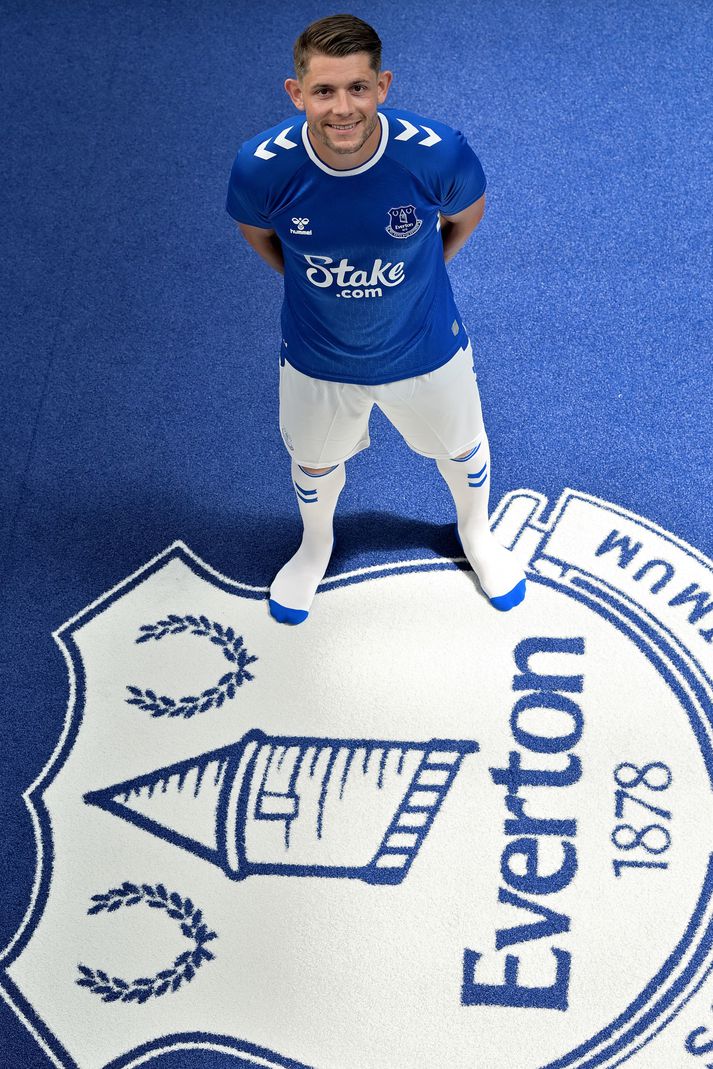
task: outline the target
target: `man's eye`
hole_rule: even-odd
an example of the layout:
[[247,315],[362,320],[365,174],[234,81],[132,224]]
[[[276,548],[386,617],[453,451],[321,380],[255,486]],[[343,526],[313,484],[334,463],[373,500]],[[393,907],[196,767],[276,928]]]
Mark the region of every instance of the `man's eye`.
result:
[[[322,95],[331,91],[327,89],[323,88],[317,90],[317,95]],[[365,85],[357,85],[352,88],[359,90],[364,90],[368,87]]]

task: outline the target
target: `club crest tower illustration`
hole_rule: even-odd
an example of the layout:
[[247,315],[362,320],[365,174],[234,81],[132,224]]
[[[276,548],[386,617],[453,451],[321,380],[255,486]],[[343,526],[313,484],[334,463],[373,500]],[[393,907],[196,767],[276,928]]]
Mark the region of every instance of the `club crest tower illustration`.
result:
[[84,795],[85,800],[218,866],[235,881],[257,874],[358,878],[370,883],[397,884],[404,879],[457,774],[464,756],[479,749],[474,741],[438,740],[415,742],[270,736],[254,728],[234,744]]

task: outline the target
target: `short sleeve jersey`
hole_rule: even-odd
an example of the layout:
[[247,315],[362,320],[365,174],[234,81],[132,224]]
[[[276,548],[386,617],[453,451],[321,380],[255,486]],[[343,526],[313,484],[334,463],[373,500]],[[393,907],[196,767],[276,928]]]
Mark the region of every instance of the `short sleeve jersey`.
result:
[[314,378],[363,384],[381,384],[427,373],[446,363],[469,340],[453,297],[444,259],[439,214],[456,215],[479,199],[487,186],[482,166],[461,131],[403,109],[381,108],[376,112],[381,129],[379,144],[370,160],[350,170],[333,169],[318,157],[308,136],[307,121],[286,120],[243,143],[232,166],[226,208],[233,220],[275,231],[282,245],[285,263],[281,359]]

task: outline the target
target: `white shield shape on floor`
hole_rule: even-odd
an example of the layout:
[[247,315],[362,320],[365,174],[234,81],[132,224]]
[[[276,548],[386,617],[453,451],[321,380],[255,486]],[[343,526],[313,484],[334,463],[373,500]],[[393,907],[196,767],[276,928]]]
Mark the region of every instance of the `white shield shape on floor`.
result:
[[[711,810],[707,608],[703,581],[711,562],[632,513],[569,491],[544,524],[544,499],[522,490],[503,502],[494,529],[528,567],[528,597],[512,613],[496,613],[461,562],[436,558],[362,570],[324,583],[305,625],[280,626],[268,615],[266,593],[219,574],[178,542],[67,623],[56,635],[69,667],[71,691],[65,732],[52,759],[27,797],[38,835],[38,875],[26,921],[3,957],[4,994],[57,1064],[85,1069],[134,1065],[151,1052],[196,1046],[233,1052],[246,1064],[341,1069],[487,1064],[490,1069],[607,1066],[654,1035],[705,968],[713,886],[706,820]],[[611,971],[611,943],[628,968]],[[646,919],[639,913],[642,894],[653,903]]]

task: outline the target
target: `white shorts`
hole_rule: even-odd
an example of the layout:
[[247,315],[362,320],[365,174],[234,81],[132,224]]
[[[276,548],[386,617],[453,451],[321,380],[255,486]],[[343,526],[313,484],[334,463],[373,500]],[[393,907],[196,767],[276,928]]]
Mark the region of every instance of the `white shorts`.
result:
[[346,460],[370,445],[369,416],[376,403],[414,452],[433,459],[448,459],[466,452],[483,433],[483,418],[470,341],[445,364],[429,373],[381,385],[362,385],[317,379],[302,373],[286,362],[280,366],[279,405],[281,435],[286,447],[296,462],[306,467],[327,467]]

